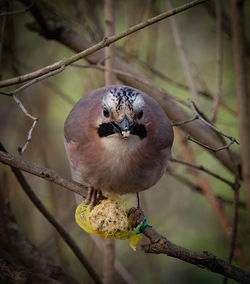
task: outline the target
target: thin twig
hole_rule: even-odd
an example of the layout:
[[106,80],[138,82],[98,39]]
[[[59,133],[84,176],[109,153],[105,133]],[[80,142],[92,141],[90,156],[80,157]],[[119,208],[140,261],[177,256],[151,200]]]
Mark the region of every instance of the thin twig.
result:
[[133,26],[126,30],[116,35],[110,37],[106,37],[100,42],[85,50],[74,55],[70,57],[59,61],[30,73],[20,76],[6,80],[0,82],[0,87],[13,85],[19,83],[27,81],[48,73],[57,69],[64,65],[67,66],[103,48],[104,47],[108,46],[112,43],[121,39],[146,27],[158,22],[173,15],[177,14],[207,1],[208,0],[194,0],[194,1],[173,9],[171,11],[167,11],[161,14],[151,18],[143,22]]
[[235,142],[237,143],[236,139],[232,137],[232,139],[229,143],[224,146],[216,148],[216,149],[204,144],[197,140],[193,138],[189,135],[188,134],[187,139],[209,150],[215,153],[222,150],[229,149],[231,145],[235,143]]
[[24,114],[28,117],[33,120],[33,123],[29,131],[28,132],[27,140],[23,146],[18,146],[18,150],[20,154],[24,153],[26,150],[31,141],[33,131],[37,123],[38,119],[38,118],[31,115],[23,105],[21,101],[14,95],[12,95],[12,96],[14,100],[18,105]]
[[[164,110],[172,121],[181,121],[190,118],[190,115],[173,100],[173,96],[163,90],[158,88],[152,81],[137,71],[123,60],[117,56],[116,58],[115,65],[117,69],[133,74],[133,77],[127,77],[122,75],[118,75],[118,79],[125,84],[141,90],[151,95],[161,104]],[[90,43],[84,37],[73,30],[58,17],[55,14],[51,9],[49,13],[51,19],[53,17],[53,25],[47,20],[48,12],[45,13],[43,7],[39,2],[39,6],[35,6],[36,8],[43,17],[38,17],[33,8],[32,13],[34,17],[39,24],[40,28],[32,30],[39,32],[42,36],[46,37],[46,34],[50,34],[50,37],[77,52],[88,48]],[[201,125],[198,127],[193,127],[189,124],[187,124],[182,126],[186,132],[197,139],[201,139],[211,146],[217,145],[221,145],[221,139],[209,128]],[[217,159],[231,171],[232,171],[232,163],[226,151],[220,151],[214,157]],[[99,62],[104,56],[103,50],[85,58],[91,64]],[[147,80],[148,84],[144,84],[134,79],[139,77]],[[56,33],[55,27],[61,26],[60,33]],[[235,159],[239,159],[239,155],[235,152]]]
[[64,65],[59,68],[55,70],[36,78],[32,80],[18,88],[8,93],[6,92],[0,92],[0,94],[9,95],[7,96],[12,96],[14,100],[18,105],[24,114],[28,117],[33,120],[33,123],[28,133],[27,139],[25,144],[23,146],[19,146],[18,149],[18,150],[20,154],[24,153],[27,149],[27,148],[31,141],[33,131],[37,123],[38,119],[37,117],[31,115],[23,105],[21,101],[16,97],[16,94],[20,92],[34,84],[38,82],[63,71],[65,67]]
[[[71,64],[70,66],[81,68],[91,68],[103,71],[107,71],[105,70],[111,71],[116,74],[118,75],[125,76],[125,77],[133,79],[133,80],[143,84],[144,85],[148,87],[152,87],[152,86],[156,89],[157,89],[164,94],[166,94],[164,90],[154,85],[144,78],[138,77],[127,72],[122,71],[117,69],[113,69],[107,68],[106,67],[99,64],[90,64],[86,65],[78,64]],[[183,105],[188,106],[188,104],[183,100],[176,97],[171,96],[171,100],[172,99],[179,103]]]
[[206,173],[223,182],[230,186],[233,190],[234,188],[234,183],[217,174],[213,172],[201,165],[197,165],[184,161],[172,158],[171,157],[170,161],[173,162],[181,164],[194,168],[198,170]]
[[[146,227],[141,231],[150,239],[150,244],[145,245],[142,247],[145,253],[165,254],[169,256],[177,258],[181,260],[195,265],[201,268],[205,268],[219,274],[225,275],[242,283],[250,283],[250,274],[242,269],[238,268],[219,258],[207,252],[203,252],[203,253],[192,251],[174,244],[164,237],[160,235],[151,227]],[[86,197],[86,188],[76,182],[70,181],[60,176],[55,172],[49,169],[44,168],[34,163],[13,156],[2,151],[0,151],[0,161],[13,167],[18,168],[41,177],[45,179],[63,186],[63,187]]]
[[219,150],[229,149],[230,146],[235,143],[239,144],[239,143],[235,138],[224,133],[218,129],[211,123],[206,119],[205,120],[204,116],[193,101],[190,98],[189,100],[189,104],[195,115],[197,115],[200,120],[215,131],[217,133],[229,139],[231,141],[225,145],[215,149],[209,146],[204,144],[193,138],[192,139],[189,135],[189,140],[190,140],[211,151],[216,152],[221,151]]
[[194,121],[200,118],[196,115],[194,117],[183,121],[177,122],[172,122],[172,126],[180,126]]
[[[36,195],[19,169],[18,169],[14,167],[10,166],[18,181],[21,186],[21,187],[30,199],[34,205],[42,214],[47,220],[56,230],[68,245],[71,249],[75,255],[86,269],[95,282],[96,283],[102,283],[101,279],[99,277],[92,266],[90,264],[77,245],[66,230],[60,225]],[[0,150],[5,152],[7,153],[2,144],[0,142]]]
[[51,71],[32,80],[27,83],[26,83],[20,87],[10,92],[2,92],[1,90],[0,94],[9,95],[9,96],[13,96],[27,88],[34,84],[51,76],[53,76],[61,72],[65,69],[65,65],[62,65],[62,66],[55,70]]
[[223,54],[222,49],[222,19],[221,4],[221,0],[216,0],[216,85],[213,102],[210,121],[211,120],[213,124],[216,121],[218,108],[221,97],[222,91],[222,58]]
[[[168,174],[173,177],[179,182],[193,190],[197,192],[198,193],[203,194],[200,186],[199,186],[195,183],[192,182],[183,175],[184,174],[179,174],[168,169],[167,174]],[[221,204],[230,205],[234,205],[235,201],[224,197],[220,195],[216,195],[216,197]],[[242,209],[246,209],[246,204],[243,202],[238,201],[238,207]]]
[[238,144],[239,144],[237,140],[233,137],[225,134],[221,131],[215,127],[215,126],[205,119],[204,118],[203,116],[196,105],[195,102],[190,99],[189,100],[189,104],[195,115],[198,115],[199,119],[204,123],[211,128],[216,132],[221,135],[227,138],[231,141],[233,141]]
[[[221,225],[227,239],[231,241],[233,228],[229,220],[225,211],[219,202],[214,192],[206,178],[201,174],[194,171],[190,171],[194,177],[196,182],[201,188],[202,192],[205,196],[211,205],[215,212]],[[187,143],[184,143],[182,133],[177,128],[176,135],[180,140],[183,151],[183,154],[188,163],[196,164],[195,163],[194,153]],[[234,245],[234,250],[237,262],[243,267],[248,267],[247,260],[241,247],[240,243],[235,241]],[[231,152],[227,149],[231,159],[235,166],[235,164]],[[232,184],[232,189],[235,190],[235,183]]]
[[[140,65],[145,71],[149,71],[150,73],[167,82],[173,85],[186,91],[189,91],[189,87],[187,85],[177,81],[169,77],[164,73],[158,70],[142,60],[137,57],[134,56],[133,59],[140,64]],[[200,94],[199,95],[204,97],[210,100],[212,100],[214,96],[207,90],[202,90],[200,89],[196,91]],[[236,116],[237,112],[225,103],[221,97],[219,104],[232,114]],[[122,50],[123,52],[125,51],[123,50]]]

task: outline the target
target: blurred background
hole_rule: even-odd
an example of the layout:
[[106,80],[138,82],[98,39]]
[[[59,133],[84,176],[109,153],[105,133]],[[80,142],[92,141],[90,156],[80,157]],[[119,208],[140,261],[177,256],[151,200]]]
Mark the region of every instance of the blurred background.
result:
[[[227,259],[230,242],[212,205],[202,193],[195,174],[186,166],[171,162],[167,173],[162,178],[157,185],[142,194],[142,205],[148,220],[158,232],[177,244],[196,251],[208,251],[223,259]],[[60,73],[33,85],[17,95],[30,114],[39,119],[32,135],[32,140],[23,157],[56,171],[63,176],[71,177],[64,149],[63,124],[73,105],[86,93],[105,84],[103,71],[92,67],[87,60],[82,59],[76,63],[84,66],[70,66]],[[154,83],[179,100],[182,107],[191,112],[183,103],[192,96],[187,85],[185,75],[171,27],[169,18],[162,21],[115,42],[117,56],[132,66],[135,70],[151,79]],[[31,7],[24,13],[9,16],[1,15],[0,74],[2,80],[30,72],[74,54],[71,46],[57,38],[57,34],[46,34],[38,25]],[[199,108],[205,115],[210,116],[216,87],[216,29],[215,0],[190,9],[175,16],[176,23],[190,62],[194,82],[199,94]],[[0,164],[0,185],[2,201],[9,201],[11,210],[20,229],[30,242],[80,283],[92,283],[91,278],[62,239],[30,201],[20,187],[9,167]],[[136,283],[221,283],[222,276],[164,255],[155,255],[132,251],[127,241],[116,241],[116,258],[129,273]],[[103,1],[82,1],[78,0],[44,1],[37,0],[32,4],[40,7],[55,30],[66,29],[74,32],[91,45],[103,39]],[[102,259],[100,251],[94,247],[87,234],[78,227],[74,219],[74,213],[76,208],[74,195],[70,192],[34,176],[24,173],[33,190],[53,215],[72,236],[89,260],[93,262],[96,268],[100,273]],[[223,52],[222,69],[222,97],[223,103],[219,104],[216,126],[225,133],[239,139],[232,51],[232,38],[229,31],[222,29],[222,48]],[[18,155],[18,147],[26,142],[27,134],[32,124],[32,120],[26,117],[11,97],[0,95],[0,132],[1,142],[11,154]],[[118,33],[166,10],[166,2],[149,0],[123,1],[114,1],[115,32]],[[187,140],[185,134],[175,127],[176,135],[172,153],[174,158],[184,160],[187,151],[192,154],[197,164],[205,167],[232,181],[234,180],[233,174],[208,152],[198,145]],[[208,175],[202,175],[208,185],[219,198],[219,203],[229,223],[233,223],[233,192],[228,185]],[[250,262],[250,231],[243,189],[241,187],[238,229],[238,240],[248,263]],[[1,12],[19,10],[29,5],[29,1],[1,0],[0,5]],[[230,22],[231,16],[231,3],[226,1],[220,1],[223,16]],[[246,37],[250,41],[250,29],[249,25],[250,5],[249,1],[245,1]],[[129,207],[136,205],[136,195],[124,197]],[[188,1],[176,0],[171,3],[176,7]],[[230,149],[239,153],[239,146],[234,144]],[[6,91],[14,90],[16,86],[0,89]],[[245,61],[249,64],[249,51]],[[229,283],[237,283],[229,279]],[[240,266],[239,262],[233,263]]]

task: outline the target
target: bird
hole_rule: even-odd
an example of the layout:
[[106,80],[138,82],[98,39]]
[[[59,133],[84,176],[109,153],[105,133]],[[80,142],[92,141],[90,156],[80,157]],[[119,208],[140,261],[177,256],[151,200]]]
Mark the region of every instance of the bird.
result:
[[121,85],[110,85],[93,90],[81,98],[74,106],[67,117],[64,126],[65,148],[71,171],[72,179],[88,187],[87,203],[95,204],[101,194],[121,194],[136,193],[139,199],[139,192],[146,190],[155,185],[164,173],[167,167],[168,162],[171,157],[171,150],[174,138],[172,126],[170,121],[158,102],[150,96],[142,91],[129,86]]

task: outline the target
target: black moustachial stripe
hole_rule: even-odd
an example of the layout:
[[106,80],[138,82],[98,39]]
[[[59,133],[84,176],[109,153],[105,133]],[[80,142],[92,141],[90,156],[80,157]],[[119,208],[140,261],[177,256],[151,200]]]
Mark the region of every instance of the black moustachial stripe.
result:
[[110,123],[103,123],[99,126],[98,131],[99,138],[100,137],[105,137],[115,133],[113,125]]
[[147,136],[147,132],[145,126],[143,124],[139,124],[135,123],[132,128],[131,130],[131,134],[139,136],[141,140],[142,139],[145,138]]
[[[98,133],[99,137],[106,137],[115,133],[116,133],[115,129],[112,123],[103,123],[99,126],[98,131]],[[147,136],[147,132],[145,127],[143,124],[139,124],[135,123],[131,128],[131,132],[129,132],[133,135],[136,135],[141,139],[145,138]]]

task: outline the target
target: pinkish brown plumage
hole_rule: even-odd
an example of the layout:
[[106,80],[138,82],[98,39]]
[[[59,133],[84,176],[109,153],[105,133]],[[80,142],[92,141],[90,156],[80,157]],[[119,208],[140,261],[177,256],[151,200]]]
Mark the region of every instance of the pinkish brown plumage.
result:
[[107,192],[123,194],[128,193],[133,193],[145,190],[154,185],[160,178],[166,169],[171,153],[171,148],[173,141],[173,133],[171,125],[166,115],[158,103],[148,95],[139,90],[126,86],[114,85],[95,90],[89,93],[81,99],[78,102],[73,108],[66,120],[64,129],[65,135],[65,145],[67,154],[70,164],[73,179],[102,192]]

